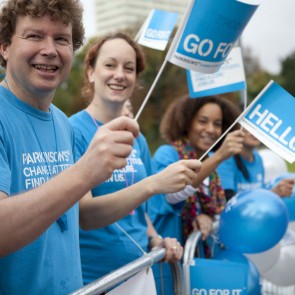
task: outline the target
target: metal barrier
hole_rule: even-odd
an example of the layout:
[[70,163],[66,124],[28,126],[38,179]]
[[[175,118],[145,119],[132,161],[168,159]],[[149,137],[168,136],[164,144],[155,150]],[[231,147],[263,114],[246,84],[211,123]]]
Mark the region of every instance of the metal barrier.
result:
[[[98,279],[82,288],[70,294],[73,295],[97,295],[107,291],[111,288],[115,286],[125,280],[128,279],[142,270],[148,267],[150,267],[154,264],[160,261],[164,258],[166,253],[166,249],[162,248],[160,249],[156,249],[152,251],[138,259],[133,261],[103,277]],[[169,263],[172,271],[174,282],[175,295],[183,295],[183,281],[181,268],[179,263]]]
[[[183,267],[184,292],[184,295],[189,295],[190,293],[190,266],[195,257],[200,257],[200,253],[199,251],[198,244],[201,240],[201,236],[202,236],[200,231],[196,231],[191,233],[187,240],[185,244],[184,250]],[[211,234],[216,234],[217,231],[219,226],[219,222],[217,221],[212,224],[212,227]]]

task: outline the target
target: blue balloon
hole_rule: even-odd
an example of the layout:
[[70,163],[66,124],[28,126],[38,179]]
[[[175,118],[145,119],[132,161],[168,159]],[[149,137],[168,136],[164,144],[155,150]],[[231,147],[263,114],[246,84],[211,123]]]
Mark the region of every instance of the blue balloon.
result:
[[[282,198],[282,199],[285,204],[287,208],[289,217],[289,221],[295,221],[295,185],[293,188],[292,194],[288,197],[286,197]],[[272,188],[276,186],[282,179],[289,178],[295,178],[295,173],[285,173],[280,176],[272,181],[270,185],[270,188]]]
[[248,269],[247,291],[247,295],[261,295],[261,291],[260,274],[257,268],[247,257],[240,253],[229,249],[224,249],[219,252],[214,258],[214,259],[227,261],[241,263],[246,265]]
[[251,190],[239,193],[228,202],[220,216],[219,235],[220,240],[226,247],[241,253],[257,253],[265,251],[276,245],[281,239],[287,230],[288,222],[288,212],[286,206],[279,196],[269,190],[261,189]]

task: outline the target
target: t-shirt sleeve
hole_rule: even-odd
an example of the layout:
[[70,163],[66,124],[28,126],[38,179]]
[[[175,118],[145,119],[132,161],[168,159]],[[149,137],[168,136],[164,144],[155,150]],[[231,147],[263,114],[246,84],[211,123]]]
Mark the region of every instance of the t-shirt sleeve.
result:
[[230,158],[224,161],[217,167],[217,171],[219,175],[221,183],[222,188],[225,190],[231,190],[236,191],[235,176],[235,171],[236,171],[234,159],[233,157]]
[[170,165],[180,160],[179,156],[175,148],[169,145],[164,145],[160,147],[159,147],[157,151],[155,153],[153,157],[153,168],[155,172],[157,172],[161,171]]

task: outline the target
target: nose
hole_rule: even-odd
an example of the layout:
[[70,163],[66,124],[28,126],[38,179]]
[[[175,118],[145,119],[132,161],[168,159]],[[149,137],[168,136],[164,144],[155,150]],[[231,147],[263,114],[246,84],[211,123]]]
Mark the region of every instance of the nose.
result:
[[206,131],[212,133],[216,132],[215,131],[215,127],[213,123],[208,123],[206,127]]
[[124,71],[125,70],[121,67],[117,67],[114,75],[114,78],[119,81],[123,80],[125,76]]
[[53,39],[49,37],[47,38],[45,38],[42,43],[42,47],[41,54],[46,56],[53,57],[57,56],[57,52],[56,45]]

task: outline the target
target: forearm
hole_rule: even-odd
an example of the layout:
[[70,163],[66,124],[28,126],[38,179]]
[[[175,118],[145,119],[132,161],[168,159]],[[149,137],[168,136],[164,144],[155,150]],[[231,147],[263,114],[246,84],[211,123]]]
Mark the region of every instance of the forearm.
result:
[[0,197],[0,256],[6,255],[28,244],[37,238],[55,221],[67,210],[85,194],[89,187],[85,186],[86,180],[83,179],[81,173],[77,173],[78,170],[71,167],[69,169],[58,175],[43,185],[37,188],[21,194],[9,197],[2,193]]
[[215,171],[218,166],[223,160],[223,159],[219,154],[217,151],[216,153],[215,153],[204,161],[200,170],[197,175],[193,180],[192,186],[196,188],[203,183],[204,179],[205,179],[214,171]]
[[183,160],[169,166],[165,169],[158,173],[148,177],[137,183],[124,189],[107,195],[94,198],[90,198],[86,196],[80,201],[80,223],[83,229],[91,229],[105,226],[125,216],[142,203],[152,196],[161,193],[166,194],[183,190],[186,185],[191,183],[191,179],[195,176],[196,172],[194,172],[200,168],[200,162],[196,160]]
[[106,226],[124,217],[156,193],[152,187],[150,178],[146,178],[146,179],[113,193],[101,196],[93,197],[90,192],[80,201],[80,226],[85,230],[89,230]]

